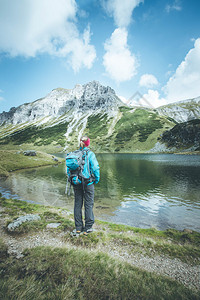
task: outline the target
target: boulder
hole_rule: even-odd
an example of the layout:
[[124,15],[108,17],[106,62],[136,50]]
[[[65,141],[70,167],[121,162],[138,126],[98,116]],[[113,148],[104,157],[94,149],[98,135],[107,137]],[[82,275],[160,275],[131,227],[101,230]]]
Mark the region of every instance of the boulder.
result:
[[192,234],[194,232],[190,229],[185,228],[183,231],[184,232],[190,234]]
[[58,159],[55,157],[53,157],[53,160],[56,162],[58,162]]
[[26,156],[36,156],[36,151],[32,150],[27,150],[22,153]]
[[13,232],[23,223],[28,222],[41,220],[41,217],[40,216],[35,214],[36,215],[32,214],[28,214],[28,215],[21,216],[19,217],[7,226],[7,228],[9,232]]

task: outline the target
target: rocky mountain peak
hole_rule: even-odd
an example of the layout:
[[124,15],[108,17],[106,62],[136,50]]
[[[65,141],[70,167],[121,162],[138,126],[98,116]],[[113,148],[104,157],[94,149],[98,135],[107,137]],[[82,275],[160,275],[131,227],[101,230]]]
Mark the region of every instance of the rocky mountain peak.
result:
[[93,81],[83,85],[77,84],[73,89],[69,89],[59,88],[53,90],[45,97],[41,99],[37,100],[33,102],[24,104],[16,108],[12,108],[9,112],[3,112],[0,116],[0,125],[5,124],[17,124],[25,122],[34,121],[46,117],[51,117],[56,118],[61,116],[72,110],[75,112],[80,113],[88,111],[94,111],[98,110],[107,112],[114,111],[119,107],[117,106],[124,105],[121,101],[117,96],[112,88],[103,86],[97,81]]

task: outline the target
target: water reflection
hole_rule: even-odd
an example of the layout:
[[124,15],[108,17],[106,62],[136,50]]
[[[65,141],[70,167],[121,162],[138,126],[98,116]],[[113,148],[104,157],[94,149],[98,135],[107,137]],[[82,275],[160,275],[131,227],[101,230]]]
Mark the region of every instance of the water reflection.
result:
[[[194,229],[200,231],[199,219],[200,213],[200,201],[199,197],[200,185],[200,161],[199,156],[161,155],[106,154],[99,154],[98,159],[101,170],[101,179],[95,190],[95,215],[103,219],[115,222],[122,223],[145,228],[153,226],[159,229],[164,229],[170,227],[179,229],[188,228]],[[1,190],[6,196],[13,195],[22,199],[46,205],[53,205],[67,208],[73,211],[73,193],[70,197],[66,197],[65,192],[66,178],[64,165],[60,165],[56,167],[47,167],[13,173],[8,179],[0,182]]]

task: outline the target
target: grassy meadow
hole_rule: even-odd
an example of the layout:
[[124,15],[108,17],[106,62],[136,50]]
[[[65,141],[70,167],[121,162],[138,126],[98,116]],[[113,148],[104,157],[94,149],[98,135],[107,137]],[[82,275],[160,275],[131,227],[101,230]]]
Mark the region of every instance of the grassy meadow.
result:
[[38,151],[36,152],[36,156],[24,156],[23,151],[9,150],[0,150],[0,177],[4,177],[9,175],[9,172],[18,170],[22,169],[38,167],[43,166],[56,164],[63,161],[62,159],[58,159],[58,161],[54,161],[52,155],[48,154]]
[[[145,256],[163,255],[172,259],[177,258],[184,263],[198,264],[200,255],[200,233],[194,232],[190,233],[173,230],[159,231],[155,229],[141,229],[96,220],[96,231],[87,236],[81,236],[77,238],[72,238],[69,233],[73,228],[73,214],[64,215],[65,209],[27,203],[27,202],[0,197],[1,217],[5,220],[4,239],[0,239],[0,299],[78,299],[86,299],[90,300],[97,299],[174,299],[200,299],[199,295],[197,290],[190,289],[182,284],[165,276],[143,270],[130,264],[126,261],[122,261],[112,256],[105,249],[117,247],[119,251],[124,247]],[[39,246],[23,250],[23,256],[17,259],[14,255],[8,255],[8,248],[6,236],[25,240],[27,236],[44,232],[48,238],[49,232],[46,228],[47,223],[58,222],[62,225],[55,229],[51,229],[57,237],[63,232],[63,247]],[[41,220],[36,222],[24,223],[14,232],[9,234],[5,227],[19,216],[32,213],[40,214]]]

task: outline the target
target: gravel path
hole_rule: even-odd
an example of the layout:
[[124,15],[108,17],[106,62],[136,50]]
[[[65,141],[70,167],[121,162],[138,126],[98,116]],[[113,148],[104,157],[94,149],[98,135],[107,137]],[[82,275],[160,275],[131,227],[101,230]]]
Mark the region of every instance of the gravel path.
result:
[[156,255],[153,257],[146,256],[142,254],[138,253],[134,253],[130,254],[130,250],[123,247],[120,250],[120,254],[117,249],[113,250],[112,248],[108,247],[107,251],[111,255],[115,257],[119,257],[120,259],[129,263],[144,270],[167,276],[178,281],[186,286],[190,288],[194,288],[200,290],[200,265],[192,266],[194,265],[187,264],[176,258],[172,259],[165,256],[160,255]]
[[[195,266],[188,264],[184,263],[180,260],[175,258],[171,259],[165,256],[161,256],[156,255],[153,257],[146,256],[137,252],[131,251],[130,246],[122,245],[120,247],[111,243],[108,245],[102,245],[92,250],[87,251],[102,251],[107,253],[111,256],[147,271],[167,276],[180,282],[186,286],[190,288],[194,288],[200,290],[200,265]],[[6,220],[0,217],[0,235],[8,246],[8,254],[15,255],[17,259],[23,256],[22,252],[25,249],[40,246],[65,247],[69,249],[74,248],[74,250],[82,246],[77,246],[73,245],[68,241],[66,241],[66,233],[62,232],[60,233],[49,230],[45,230],[40,232],[21,236],[15,236],[9,235],[5,232],[4,228]]]

